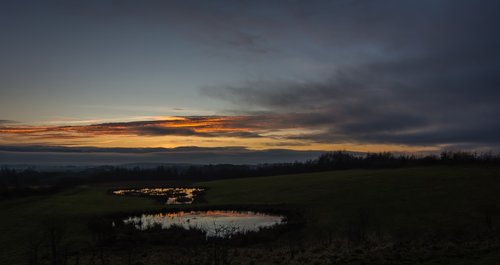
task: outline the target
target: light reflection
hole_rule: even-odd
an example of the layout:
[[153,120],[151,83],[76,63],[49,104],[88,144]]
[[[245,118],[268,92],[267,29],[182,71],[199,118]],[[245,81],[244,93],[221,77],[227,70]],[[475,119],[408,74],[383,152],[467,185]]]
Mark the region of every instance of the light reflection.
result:
[[257,231],[261,228],[266,228],[285,223],[285,217],[280,215],[274,215],[261,213],[250,211],[235,211],[210,210],[206,211],[184,211],[168,213],[149,214],[145,214],[138,216],[129,217],[123,220],[124,224],[132,224],[137,230],[145,230],[159,226],[163,229],[167,229],[173,226],[180,226],[186,229],[199,229],[206,233],[206,237],[229,237],[234,234],[239,233],[245,233],[251,231]]
[[126,189],[114,190],[112,194],[123,196],[123,195],[140,196],[162,197],[166,197],[166,204],[192,204],[198,194],[205,190],[201,188],[143,188],[141,189]]

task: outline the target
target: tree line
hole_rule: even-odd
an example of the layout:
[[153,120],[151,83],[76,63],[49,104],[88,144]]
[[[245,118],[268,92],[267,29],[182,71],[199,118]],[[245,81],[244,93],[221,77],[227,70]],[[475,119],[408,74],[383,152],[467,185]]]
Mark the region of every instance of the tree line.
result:
[[343,151],[322,153],[318,158],[302,162],[264,164],[256,165],[240,165],[226,164],[204,165],[179,165],[159,166],[155,168],[142,168],[138,167],[130,168],[118,166],[103,166],[85,169],[80,171],[42,172],[32,168],[23,170],[4,168],[0,168],[0,195],[17,195],[52,192],[65,187],[85,183],[121,181],[148,180],[204,181],[218,179],[267,176],[283,174],[292,174],[338,170],[355,169],[377,169],[428,166],[487,165],[500,165],[500,154],[486,153],[460,152],[445,151],[438,155],[395,154],[389,152],[360,154]]

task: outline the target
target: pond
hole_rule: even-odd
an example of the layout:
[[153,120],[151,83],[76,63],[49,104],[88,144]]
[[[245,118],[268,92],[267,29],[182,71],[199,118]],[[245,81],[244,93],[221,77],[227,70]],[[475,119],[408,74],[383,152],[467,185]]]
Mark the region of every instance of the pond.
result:
[[112,191],[113,194],[122,196],[127,195],[134,196],[151,197],[159,199],[164,199],[165,204],[192,204],[198,195],[199,195],[205,190],[201,188],[184,188],[170,187],[168,188],[151,188],[129,189],[121,189]]
[[252,231],[258,231],[262,228],[267,228],[286,223],[285,216],[268,214],[250,211],[209,210],[207,211],[183,211],[167,213],[149,214],[144,214],[140,216],[135,216],[129,217],[123,220],[124,224],[130,224],[134,225],[136,229],[145,230],[159,225],[162,229],[167,229],[175,225],[188,229],[194,228],[199,229],[206,233],[206,237],[229,237],[234,234],[240,233],[244,233]]

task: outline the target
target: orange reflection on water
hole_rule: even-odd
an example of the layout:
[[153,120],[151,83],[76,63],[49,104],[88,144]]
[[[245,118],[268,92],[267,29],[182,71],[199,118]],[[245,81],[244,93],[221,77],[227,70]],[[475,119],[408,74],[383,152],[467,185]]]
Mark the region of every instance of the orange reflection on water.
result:
[[167,213],[148,214],[144,214],[140,216],[132,216],[123,220],[123,224],[130,224],[139,230],[145,230],[159,226],[163,229],[167,229],[173,226],[180,226],[186,229],[199,229],[206,233],[206,237],[229,237],[233,234],[240,233],[245,233],[251,231],[257,231],[263,228],[271,227],[285,223],[285,216],[248,211],[206,210],[208,211],[183,211]]
[[167,198],[166,204],[192,204],[197,194],[205,190],[201,188],[179,188],[153,188],[131,189],[125,189],[115,190],[111,193],[122,196],[124,195],[139,196],[165,197]]
[[210,217],[214,218],[219,217],[237,217],[241,218],[258,216],[259,215],[266,216],[266,214],[250,211],[239,211],[217,210],[208,210],[206,211],[184,211],[169,213],[162,213],[156,214],[156,216],[161,217],[182,217],[191,216],[195,213],[197,217]]

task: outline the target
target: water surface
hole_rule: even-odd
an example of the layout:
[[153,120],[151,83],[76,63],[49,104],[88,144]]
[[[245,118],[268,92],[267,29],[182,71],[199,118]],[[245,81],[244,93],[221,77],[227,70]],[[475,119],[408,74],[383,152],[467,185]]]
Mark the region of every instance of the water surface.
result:
[[174,225],[181,226],[186,229],[195,228],[200,229],[206,233],[207,237],[227,237],[237,233],[245,233],[251,231],[257,231],[261,228],[266,228],[285,223],[285,217],[280,215],[267,214],[250,211],[234,211],[210,210],[208,211],[184,211],[168,213],[148,214],[144,214],[140,216],[136,216],[128,217],[122,221],[126,224],[133,224],[138,230],[144,230],[156,226],[160,226],[164,229],[167,229]]
[[122,189],[113,191],[113,194],[118,195],[144,196],[160,198],[165,198],[165,204],[192,204],[197,196],[205,189],[197,188],[143,188],[141,189]]

